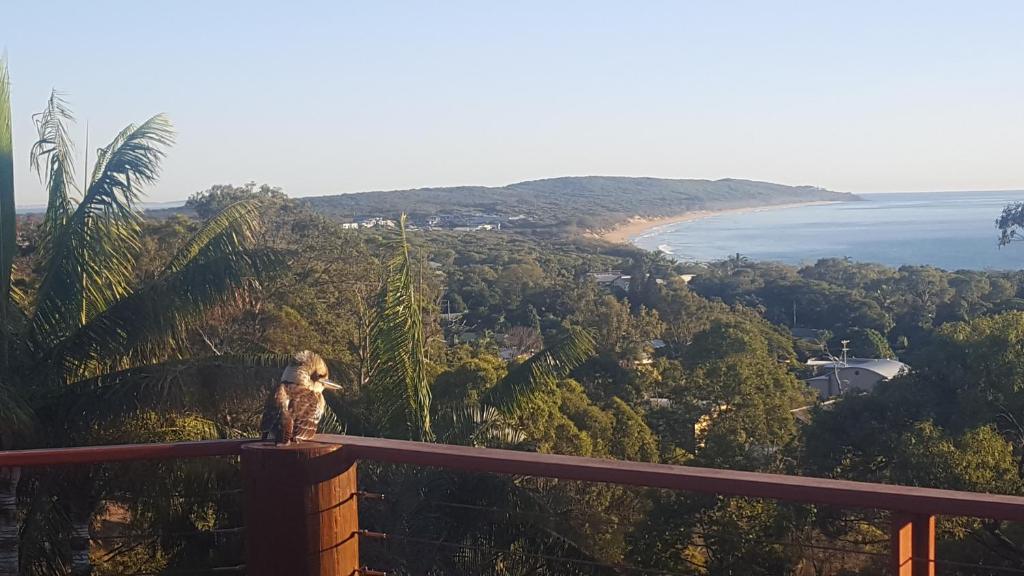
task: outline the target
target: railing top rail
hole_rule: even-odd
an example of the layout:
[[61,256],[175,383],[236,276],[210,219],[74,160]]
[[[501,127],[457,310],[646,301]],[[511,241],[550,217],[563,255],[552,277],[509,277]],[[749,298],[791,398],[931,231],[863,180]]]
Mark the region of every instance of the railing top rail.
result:
[[[895,510],[902,512],[1024,521],[1024,497],[988,494],[818,478],[601,459],[341,435],[317,435],[317,442],[341,446],[336,455],[338,471],[356,459],[483,472],[619,484],[730,496],[762,498],[854,508]],[[254,440],[234,439],[160,444],[141,444],[10,451],[0,451],[0,467],[26,467],[93,464],[108,462],[240,455],[244,446]]]
[[80,465],[122,461],[195,458],[206,457],[239,455],[243,445],[254,441],[247,439],[228,439],[187,442],[110,445],[7,451],[0,451],[0,467],[33,467],[63,465]]
[[658,464],[469,447],[339,435],[317,435],[317,441],[340,445],[347,458],[486,472],[620,484],[731,496],[752,497],[853,508],[894,510],[902,512],[1024,521],[1024,497],[978,493],[820,478]]

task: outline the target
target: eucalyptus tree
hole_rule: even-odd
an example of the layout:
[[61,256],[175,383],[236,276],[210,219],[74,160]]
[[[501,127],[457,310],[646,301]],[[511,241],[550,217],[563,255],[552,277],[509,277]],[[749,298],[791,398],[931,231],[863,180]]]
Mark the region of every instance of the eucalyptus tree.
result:
[[1024,202],[1014,202],[1005,206],[999,217],[995,222],[996,227],[999,231],[999,237],[998,242],[1001,247],[1021,240],[1024,236]]
[[[35,272],[40,284],[31,294],[22,293],[11,284],[16,239],[9,87],[6,67],[0,63],[0,312],[2,343],[0,383],[0,449],[81,442],[107,418],[123,418],[133,411],[158,406],[180,395],[160,373],[178,369],[189,359],[188,332],[214,307],[252,287],[279,260],[273,252],[248,249],[248,241],[258,225],[259,205],[254,202],[235,203],[208,220],[167,260],[159,274],[140,282],[136,274],[143,220],[137,204],[145,187],[157,181],[166,150],[173,142],[173,127],[163,114],[122,129],[108,145],[97,150],[93,167],[80,181],[76,176],[73,144],[69,134],[72,112],[56,91],[51,95],[44,111],[34,117],[39,139],[31,149],[31,165],[38,173],[48,197],[42,224]],[[72,533],[86,529],[92,510],[86,493],[89,482],[76,482],[78,490],[65,486],[50,486],[57,498],[34,497],[20,527],[14,504],[19,472],[0,470],[0,575],[7,576],[22,573],[57,573],[67,558],[53,558],[52,551],[44,554],[38,531],[43,529],[40,518],[73,515]],[[66,548],[62,551],[71,558],[71,573],[88,573],[88,553]],[[19,532],[24,546],[19,555]]]

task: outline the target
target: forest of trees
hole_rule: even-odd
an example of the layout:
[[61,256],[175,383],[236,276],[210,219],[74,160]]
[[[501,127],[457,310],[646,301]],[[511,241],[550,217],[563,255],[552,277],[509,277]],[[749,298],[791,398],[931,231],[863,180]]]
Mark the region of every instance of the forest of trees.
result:
[[[161,115],[125,129],[100,153],[79,190],[67,136],[71,113],[56,93],[37,120],[40,135],[31,157],[50,197],[47,213],[14,221],[12,184],[0,170],[1,256],[10,275],[1,304],[4,338],[0,385],[0,449],[256,436],[264,393],[289,353],[309,348],[325,356],[344,393],[330,395],[323,431],[608,458],[864,480],[1010,494],[1024,494],[1024,272],[950,272],[928,267],[890,268],[833,258],[800,268],[734,258],[703,266],[683,265],[635,248],[551,231],[475,233],[348,229],[270,186],[216,186],[191,197],[195,217],[143,218],[136,205],[172,141],[171,125]],[[388,545],[364,547],[365,564],[396,574],[622,574],[622,564],[662,574],[877,574],[885,560],[886,518],[879,513],[568,482],[368,464],[361,469],[362,489],[387,495],[361,512],[364,527],[389,533]],[[228,537],[174,539],[172,533],[198,533],[239,520],[237,466],[222,461],[0,472],[0,536],[0,575],[169,573],[201,569],[238,551]],[[839,339],[851,339],[855,355],[900,357],[913,372],[824,408],[802,381],[807,357],[835,349]],[[938,536],[941,557],[997,567],[1024,569],[1024,532],[1018,524],[944,518]],[[116,518],[141,545],[92,547],[80,535]],[[11,159],[6,77],[0,68],[0,167]],[[599,285],[591,274],[613,268],[632,276],[626,287]],[[794,339],[795,328],[819,329],[821,342]],[[809,418],[797,420],[792,410],[809,406]],[[966,566],[949,573],[988,574]]]

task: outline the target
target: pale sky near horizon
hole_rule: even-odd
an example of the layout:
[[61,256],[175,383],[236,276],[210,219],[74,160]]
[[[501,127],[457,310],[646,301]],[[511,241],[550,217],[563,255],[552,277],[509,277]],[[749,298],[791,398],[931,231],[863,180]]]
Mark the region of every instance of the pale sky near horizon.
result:
[[179,140],[169,154],[161,182],[148,193],[151,201],[177,200],[214,183],[257,181],[281,186],[292,196],[463,184],[501,185],[526,179],[590,174],[682,178],[746,178],[856,192],[1024,189],[1024,2],[865,1],[473,2],[96,1],[64,2],[9,0],[3,4],[0,44],[8,53],[13,89],[18,203],[44,202],[36,176],[28,171],[28,154],[35,135],[30,115],[42,108],[51,87],[66,92],[79,120],[74,129],[81,150],[88,121],[92,149],[109,140],[124,125],[164,111],[176,125]]

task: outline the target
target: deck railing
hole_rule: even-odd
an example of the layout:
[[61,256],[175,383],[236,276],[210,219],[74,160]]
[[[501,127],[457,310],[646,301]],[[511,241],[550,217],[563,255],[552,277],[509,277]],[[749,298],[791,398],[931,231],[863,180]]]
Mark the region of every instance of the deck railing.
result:
[[1024,497],[1007,496],[816,478],[633,462],[338,435],[319,435],[314,442],[282,446],[246,440],[222,440],[180,443],[104,446],[0,452],[0,468],[48,467],[146,460],[240,456],[244,487],[247,550],[247,573],[253,576],[345,576],[377,573],[360,565],[360,537],[368,533],[359,525],[357,462],[366,461],[481,472],[627,485],[726,496],[762,498],[791,502],[890,511],[890,541],[889,564],[891,572],[900,576],[935,575],[935,516],[971,517],[997,520],[1024,521]]

